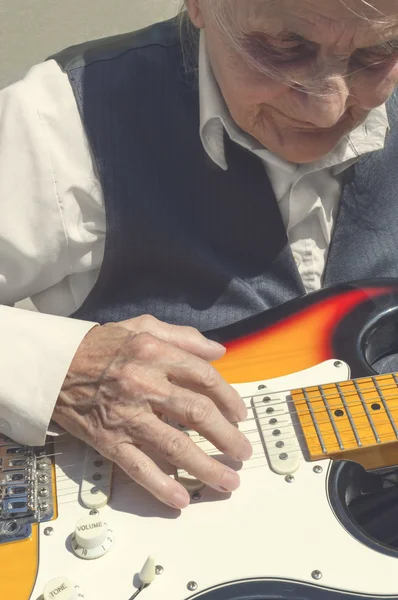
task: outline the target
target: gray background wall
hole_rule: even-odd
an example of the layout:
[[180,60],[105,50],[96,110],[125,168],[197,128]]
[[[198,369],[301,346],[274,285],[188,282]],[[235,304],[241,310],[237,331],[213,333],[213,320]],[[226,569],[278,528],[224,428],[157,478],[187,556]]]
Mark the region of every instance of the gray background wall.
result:
[[[55,51],[80,42],[134,30],[154,22],[174,16],[181,4],[181,0],[0,0],[0,89],[22,77],[32,65],[43,60]],[[30,301],[26,300],[16,305],[22,308],[35,310]]]
[[155,21],[168,18],[176,13],[181,0],[0,0],[0,88],[20,78],[34,64],[41,61],[56,50],[87,40],[125,32],[139,28]]

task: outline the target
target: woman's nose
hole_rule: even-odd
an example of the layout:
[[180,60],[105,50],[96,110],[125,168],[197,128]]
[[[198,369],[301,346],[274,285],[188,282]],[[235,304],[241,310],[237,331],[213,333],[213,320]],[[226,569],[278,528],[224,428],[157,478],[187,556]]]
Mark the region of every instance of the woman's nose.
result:
[[350,93],[346,77],[342,76],[335,76],[321,82],[317,89],[308,91],[296,91],[296,101],[299,103],[300,109],[301,120],[308,122],[319,128],[331,128],[339,121],[344,114],[347,108],[347,103]]

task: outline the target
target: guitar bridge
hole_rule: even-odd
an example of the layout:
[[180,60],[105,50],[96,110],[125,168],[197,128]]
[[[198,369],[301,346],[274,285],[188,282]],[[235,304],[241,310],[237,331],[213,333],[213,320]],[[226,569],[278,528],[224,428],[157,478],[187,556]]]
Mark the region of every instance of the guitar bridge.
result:
[[30,537],[32,524],[51,520],[54,515],[52,469],[52,461],[47,455],[47,447],[33,448],[16,444],[9,439],[0,436],[0,544],[22,540]]

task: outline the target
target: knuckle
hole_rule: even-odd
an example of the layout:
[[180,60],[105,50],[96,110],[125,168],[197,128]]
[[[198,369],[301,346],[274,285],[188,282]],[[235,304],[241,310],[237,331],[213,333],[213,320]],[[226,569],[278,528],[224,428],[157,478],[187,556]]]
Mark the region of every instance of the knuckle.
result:
[[192,336],[193,337],[203,337],[199,330],[195,328],[190,326],[186,326],[185,329],[185,330],[187,334]]
[[212,403],[205,398],[198,397],[187,404],[185,408],[185,416],[186,422],[193,426],[197,426],[210,420],[213,411],[213,407]]
[[157,356],[159,353],[162,345],[160,340],[150,333],[146,332],[141,332],[134,336],[132,341],[133,351],[136,358],[143,360],[150,360]]
[[140,482],[148,480],[150,478],[152,471],[152,465],[149,459],[147,459],[144,457],[130,463],[127,470],[129,475],[136,481]]
[[163,455],[168,459],[174,461],[178,461],[184,457],[189,451],[191,442],[188,436],[184,434],[177,435],[173,433],[167,436],[160,445],[160,450]]
[[217,372],[213,366],[209,363],[205,363],[202,370],[200,374],[200,380],[199,382],[201,386],[210,391],[214,389],[218,385],[219,381],[219,376]]
[[134,320],[137,325],[137,330],[144,331],[152,329],[157,324],[159,323],[158,319],[157,319],[153,316],[149,314],[143,314],[145,315],[141,315]]

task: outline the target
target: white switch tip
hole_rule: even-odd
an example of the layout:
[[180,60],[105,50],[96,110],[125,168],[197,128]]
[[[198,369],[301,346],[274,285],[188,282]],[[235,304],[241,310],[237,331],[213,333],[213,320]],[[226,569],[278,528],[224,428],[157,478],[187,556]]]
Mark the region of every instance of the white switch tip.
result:
[[144,565],[141,570],[139,575],[141,582],[145,585],[149,585],[153,582],[156,577],[156,564],[155,559],[151,554],[147,559]]

